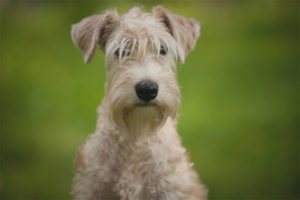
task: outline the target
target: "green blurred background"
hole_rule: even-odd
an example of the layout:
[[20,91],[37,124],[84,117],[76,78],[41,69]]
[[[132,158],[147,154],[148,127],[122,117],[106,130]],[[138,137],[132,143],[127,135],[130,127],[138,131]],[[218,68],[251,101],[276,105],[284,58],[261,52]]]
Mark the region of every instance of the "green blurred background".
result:
[[179,67],[179,82],[182,87],[183,103],[178,128],[184,144],[188,150],[203,181],[209,189],[210,199],[299,199],[299,29],[299,2],[290,0],[284,1],[174,1],[44,1],[1,2],[1,69],[0,73],[1,93],[1,166],[0,199],[72,199],[69,195],[73,173],[73,161],[80,139],[84,140],[94,131],[96,122],[96,109],[104,95],[105,68],[103,55],[99,50],[90,65],[84,65],[82,56],[72,43],[70,36],[71,25],[85,17],[115,6],[121,14],[135,5],[143,5],[148,12],[156,4],[162,4],[173,12],[188,17],[193,17],[202,23],[201,36],[194,51],[188,56],[185,64]]

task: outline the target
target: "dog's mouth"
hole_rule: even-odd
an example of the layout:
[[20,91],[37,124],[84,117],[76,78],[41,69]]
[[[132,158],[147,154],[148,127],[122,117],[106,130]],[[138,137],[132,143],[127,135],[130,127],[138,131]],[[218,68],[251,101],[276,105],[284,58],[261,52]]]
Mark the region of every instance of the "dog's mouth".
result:
[[137,103],[136,106],[139,107],[152,107],[156,106],[156,103],[153,101],[145,102],[147,101],[141,101]]

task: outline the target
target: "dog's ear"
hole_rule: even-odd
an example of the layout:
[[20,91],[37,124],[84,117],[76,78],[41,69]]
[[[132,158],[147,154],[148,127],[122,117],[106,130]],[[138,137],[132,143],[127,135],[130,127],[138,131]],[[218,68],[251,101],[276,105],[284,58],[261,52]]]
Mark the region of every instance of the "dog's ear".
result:
[[155,17],[159,18],[160,21],[165,25],[167,29],[174,38],[179,44],[181,48],[178,51],[178,58],[181,63],[184,63],[185,56],[193,49],[196,43],[199,36],[200,26],[198,22],[193,19],[188,19],[178,15],[172,13],[166,9],[160,6],[158,6],[153,8],[152,12]]
[[84,57],[84,62],[87,63],[91,61],[98,45],[103,49],[105,48],[106,42],[109,36],[112,32],[115,25],[119,17],[117,11],[113,10],[100,15],[96,15],[90,16],[81,20],[81,21],[76,24],[72,25],[71,35],[74,43],[80,50]]

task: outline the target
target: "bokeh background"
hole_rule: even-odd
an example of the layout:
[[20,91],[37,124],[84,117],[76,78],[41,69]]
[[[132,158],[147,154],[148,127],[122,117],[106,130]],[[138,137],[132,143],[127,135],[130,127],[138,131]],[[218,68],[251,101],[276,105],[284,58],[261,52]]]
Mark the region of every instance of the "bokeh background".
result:
[[182,87],[183,103],[178,128],[184,144],[190,153],[195,168],[210,191],[209,199],[275,199],[290,200],[299,198],[299,31],[299,4],[296,0],[228,1],[177,1],[65,1],[1,1],[1,25],[0,29],[1,67],[0,75],[1,91],[1,154],[0,199],[71,199],[70,192],[73,173],[73,161],[80,139],[84,140],[94,131],[96,122],[96,109],[104,95],[105,70],[103,54],[99,51],[90,65],[85,65],[79,50],[74,47],[70,37],[71,24],[75,23],[85,17],[115,6],[121,14],[135,5],[143,5],[148,12],[154,5],[162,4],[173,12],[188,17],[193,17],[201,23],[202,33],[195,49],[187,58],[186,63],[178,68],[179,83]]

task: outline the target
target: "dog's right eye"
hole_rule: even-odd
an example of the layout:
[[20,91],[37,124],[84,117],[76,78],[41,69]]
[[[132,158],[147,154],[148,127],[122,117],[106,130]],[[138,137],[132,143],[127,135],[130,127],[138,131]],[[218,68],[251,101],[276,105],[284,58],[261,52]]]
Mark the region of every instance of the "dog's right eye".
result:
[[[131,53],[128,52],[130,51],[124,50],[122,52],[122,56],[121,54],[122,57],[127,56]],[[114,55],[115,53],[115,56],[119,57],[120,53],[120,48],[119,48],[115,51]]]
[[117,56],[119,56],[119,47],[115,52],[114,54]]

